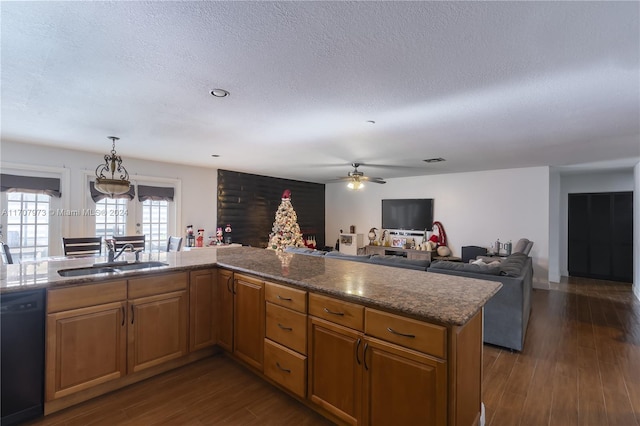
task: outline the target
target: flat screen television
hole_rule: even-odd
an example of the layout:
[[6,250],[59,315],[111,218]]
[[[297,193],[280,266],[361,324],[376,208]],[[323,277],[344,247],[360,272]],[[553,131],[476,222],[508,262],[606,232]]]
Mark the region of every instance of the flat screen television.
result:
[[415,231],[432,230],[433,220],[433,209],[434,199],[382,199],[382,228],[392,230],[413,230]]

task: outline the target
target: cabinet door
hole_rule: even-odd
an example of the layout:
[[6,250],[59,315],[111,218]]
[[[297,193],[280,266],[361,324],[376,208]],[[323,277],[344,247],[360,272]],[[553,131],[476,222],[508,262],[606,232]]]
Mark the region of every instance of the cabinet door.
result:
[[363,423],[369,425],[445,425],[447,421],[447,377],[446,362],[425,355],[415,351],[403,348],[373,339],[365,339],[363,355],[364,378],[363,395]]
[[189,337],[189,350],[194,351],[214,345],[217,341],[216,336],[217,314],[217,289],[216,282],[217,274],[215,270],[202,270],[190,272],[189,305],[190,316]]
[[128,357],[128,372],[133,373],[186,355],[188,347],[188,332],[187,291],[179,291],[136,299],[129,302]]
[[348,424],[355,425],[360,424],[361,391],[362,379],[361,353],[362,334],[354,330],[313,317],[309,317],[308,380],[308,396],[311,401],[339,418]]
[[126,374],[126,337],[125,314],[126,303],[123,301],[55,313],[47,315],[46,382],[46,400],[48,401],[90,388],[99,384],[122,377]]
[[262,371],[263,367],[263,362],[265,323],[264,283],[257,279],[239,274],[234,275],[234,330],[233,339],[234,355],[248,364]]
[[234,307],[233,296],[233,272],[222,269],[218,269],[217,274],[218,306],[218,332],[217,330],[218,345],[225,350],[229,352],[233,351],[233,333],[234,327],[233,322],[234,318],[233,311]]

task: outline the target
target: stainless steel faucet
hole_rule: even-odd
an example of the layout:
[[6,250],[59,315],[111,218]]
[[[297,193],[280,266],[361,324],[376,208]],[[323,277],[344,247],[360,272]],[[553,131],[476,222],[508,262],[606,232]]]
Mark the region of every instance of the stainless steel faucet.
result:
[[126,249],[130,249],[134,252],[135,256],[135,261],[138,262],[139,260],[139,256],[142,250],[135,250],[135,248],[132,244],[128,243],[122,246],[122,248],[117,252],[119,253],[115,253],[115,244],[113,240],[106,240],[107,248],[108,260],[109,264],[113,262],[121,256]]

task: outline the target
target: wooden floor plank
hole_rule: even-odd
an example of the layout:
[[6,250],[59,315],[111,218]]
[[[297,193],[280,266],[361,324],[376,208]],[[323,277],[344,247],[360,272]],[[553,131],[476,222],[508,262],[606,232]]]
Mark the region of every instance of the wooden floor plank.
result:
[[578,383],[577,368],[568,368],[564,365],[561,369],[557,369],[555,374],[550,378],[551,386],[552,399],[549,422],[549,425],[556,426],[569,426],[578,425],[579,414],[578,395]]
[[522,420],[520,424],[523,426],[536,426],[549,424],[551,414],[552,398],[553,393],[549,391],[549,382],[554,375],[555,369],[555,361],[547,359],[542,359],[536,365],[529,390],[522,412]]

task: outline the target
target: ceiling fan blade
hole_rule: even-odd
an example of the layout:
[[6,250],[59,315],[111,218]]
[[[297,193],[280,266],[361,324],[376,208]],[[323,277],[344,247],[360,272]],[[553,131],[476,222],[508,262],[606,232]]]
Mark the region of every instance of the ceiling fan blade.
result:
[[365,181],[375,182],[376,181],[380,181],[384,182],[383,178],[379,177],[374,177],[362,176],[361,175],[360,180]]

